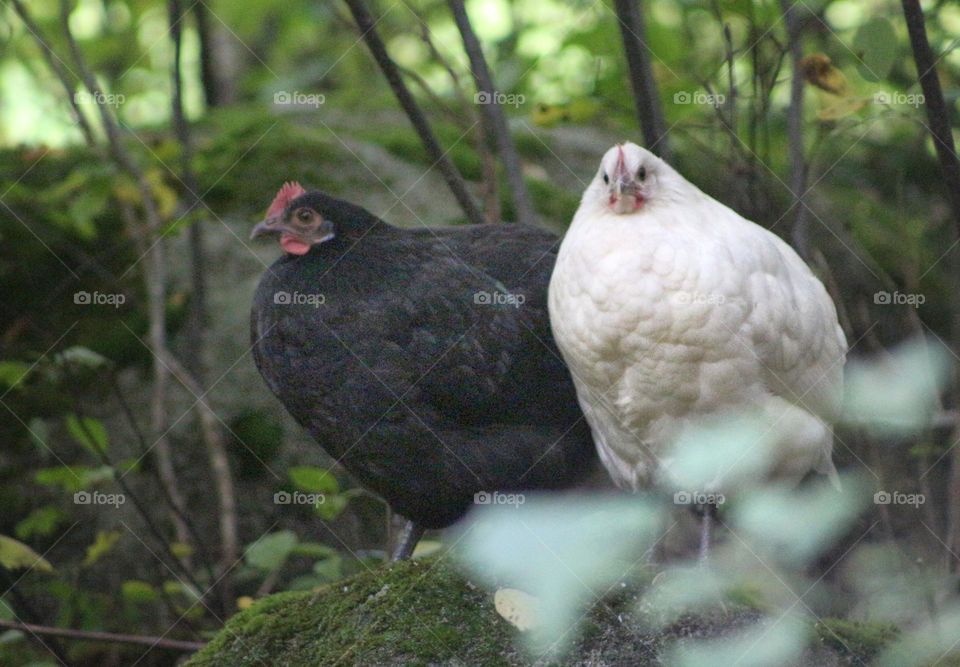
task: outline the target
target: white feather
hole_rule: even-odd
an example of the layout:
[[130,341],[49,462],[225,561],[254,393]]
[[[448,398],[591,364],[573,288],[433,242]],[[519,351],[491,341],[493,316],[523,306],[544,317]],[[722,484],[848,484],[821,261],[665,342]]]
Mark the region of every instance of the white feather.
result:
[[622,147],[631,174],[644,166],[643,204],[635,213],[617,214],[610,208],[604,174],[612,171],[617,159],[617,146],[606,154],[562,244],[550,285],[549,302],[554,336],[574,376],[580,402],[593,431],[601,459],[617,484],[634,490],[652,482],[664,470],[667,451],[688,429],[701,427],[706,421],[747,411],[765,416],[777,435],[775,473],[797,480],[811,468],[837,478],[832,462],[832,422],[842,394],[842,372],[847,347],[833,304],[824,287],[797,254],[781,239],[701,192],[660,159],[632,143]]

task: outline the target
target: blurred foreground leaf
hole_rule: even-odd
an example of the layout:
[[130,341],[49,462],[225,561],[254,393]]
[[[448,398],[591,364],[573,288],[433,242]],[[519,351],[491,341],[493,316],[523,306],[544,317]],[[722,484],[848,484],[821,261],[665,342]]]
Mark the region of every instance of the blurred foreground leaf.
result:
[[539,601],[539,622],[525,637],[531,650],[537,652],[562,652],[575,637],[576,623],[585,606],[604,596],[618,582],[636,575],[645,562],[645,552],[658,537],[659,516],[652,503],[639,497],[565,497],[527,496],[520,505],[483,505],[462,528],[462,558],[475,575],[494,584],[509,585],[533,596]]
[[0,535],[0,565],[9,570],[14,570],[26,568],[42,572],[52,572],[53,568],[50,563],[28,546],[10,537]]

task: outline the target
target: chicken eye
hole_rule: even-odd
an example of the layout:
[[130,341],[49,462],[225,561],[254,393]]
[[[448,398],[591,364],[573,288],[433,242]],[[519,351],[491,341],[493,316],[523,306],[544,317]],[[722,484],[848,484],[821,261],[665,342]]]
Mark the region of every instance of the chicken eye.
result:
[[302,222],[307,222],[311,220],[311,213],[306,209],[299,209],[296,214],[298,219]]
[[643,181],[645,180],[646,174],[646,170],[644,166],[640,166],[638,170],[637,175],[638,180]]
[[609,177],[605,172],[603,175],[603,180],[605,184],[609,184]]

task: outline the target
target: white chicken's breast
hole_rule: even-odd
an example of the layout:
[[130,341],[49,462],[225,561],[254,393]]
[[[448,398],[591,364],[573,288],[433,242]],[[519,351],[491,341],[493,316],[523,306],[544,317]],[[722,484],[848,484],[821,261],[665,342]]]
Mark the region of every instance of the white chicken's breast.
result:
[[[559,252],[549,291],[550,316],[556,341],[573,374],[581,406],[590,423],[601,458],[617,485],[633,490],[648,484],[669,470],[668,451],[685,433],[722,417],[748,413],[760,417],[776,439],[771,474],[797,480],[812,469],[837,477],[832,462],[832,420],[842,392],[842,374],[847,346],[834,305],[820,281],[793,250],[779,238],[701,192],[660,159],[633,143],[611,148],[586,193]],[[748,457],[754,443],[744,442],[743,456]],[[718,471],[717,486],[723,487],[723,471]]]

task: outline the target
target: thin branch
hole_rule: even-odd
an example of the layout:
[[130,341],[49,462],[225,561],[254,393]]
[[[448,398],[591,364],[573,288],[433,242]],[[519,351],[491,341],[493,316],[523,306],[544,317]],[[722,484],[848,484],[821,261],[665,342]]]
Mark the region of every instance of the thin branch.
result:
[[[150,449],[145,436],[121,387],[116,373],[112,369],[109,373],[111,388],[125,418],[135,437],[138,447],[139,454],[143,457],[148,456]],[[157,483],[165,503],[170,511],[176,513],[184,523],[204,556],[203,560],[204,564],[210,563],[205,542],[201,537],[187,514],[178,506],[161,478],[157,474]],[[208,575],[212,581],[215,577],[208,567]],[[111,467],[114,465],[108,462]]]
[[919,76],[919,80],[924,96],[924,104],[929,124],[929,129],[939,160],[949,199],[952,206],[958,235],[960,235],[960,160],[957,156],[950,125],[949,113],[945,101],[936,69],[936,58],[930,46],[925,27],[924,17],[918,0],[902,0],[904,14]]
[[[114,479],[125,495],[129,497],[150,532],[160,545],[162,549],[197,591],[202,591],[203,588],[190,571],[173,552],[171,546],[148,512],[146,503],[133,491],[121,474]],[[77,423],[85,438],[90,442],[95,442],[96,438],[88,427],[79,397],[74,393],[74,410],[78,417]],[[117,465],[106,452],[94,447],[101,463],[116,471]],[[213,573],[208,571],[208,575],[213,577]]]
[[522,165],[509,129],[505,114],[498,100],[499,95],[496,89],[479,41],[471,25],[463,0],[448,0],[448,4],[462,38],[477,90],[481,116],[486,126],[484,134],[488,137],[492,135],[504,167],[505,176],[510,187],[515,209],[517,221],[524,224],[534,224],[535,214],[523,178]]
[[[947,261],[948,273],[955,276],[960,268],[960,260],[954,243],[960,236],[960,160],[957,156],[952,134],[949,115],[936,69],[937,60],[928,41],[923,13],[918,0],[901,0],[921,87],[923,92],[929,130],[937,153],[948,198],[952,207],[956,231],[947,241],[953,251]],[[947,544],[951,550],[960,549],[960,448],[954,448],[950,457],[950,476],[947,488]],[[960,348],[960,296],[954,289],[949,297],[952,314],[950,334],[954,348]],[[955,569],[960,570],[960,563],[953,561]]]
[[480,224],[484,222],[483,214],[467,189],[464,179],[450,159],[443,150],[431,129],[427,119],[403,81],[397,66],[390,57],[383,42],[375,28],[375,23],[365,6],[362,0],[345,0],[352,14],[363,39],[419,136],[433,164],[437,166],[448,186],[470,222]]
[[791,207],[796,207],[797,211],[791,233],[792,244],[801,256],[808,259],[810,255],[809,240],[809,213],[804,201],[804,193],[806,189],[806,164],[804,155],[803,132],[803,122],[804,78],[801,64],[802,56],[802,28],[797,12],[797,5],[791,0],[780,0],[787,31],[792,70],[790,105],[787,112],[788,136],[788,146],[790,166],[790,188],[794,198]]
[[4,620],[0,620],[0,627],[27,632],[38,635],[46,635],[86,641],[96,641],[145,645],[157,648],[193,652],[201,649],[206,646],[206,642],[199,642],[138,635],[134,635],[95,631],[85,631]]
[[670,153],[666,125],[652,68],[646,45],[645,24],[640,0],[615,0],[614,4],[622,37],[639,122],[648,148],[663,159],[670,160]]
[[48,42],[42,38],[39,27],[25,9],[20,0],[11,0],[16,13],[32,35],[39,46],[46,62],[64,87],[68,100],[77,122],[83,134],[86,143],[92,147],[95,143],[94,134],[76,99],[74,88],[67,70],[59,56],[54,52]]
[[[200,407],[197,412],[218,501],[218,521],[220,540],[220,569],[223,575],[219,582],[225,609],[232,597],[231,582],[228,574],[239,553],[238,527],[235,489],[223,435],[216,420],[210,420],[206,407]],[[206,381],[209,351],[206,333],[208,321],[205,270],[206,255],[204,245],[203,227],[197,219],[189,227],[188,236],[191,255],[191,277],[193,289],[191,315],[188,330],[189,347],[193,357],[187,360],[196,384],[204,385]],[[175,133],[181,146],[180,164],[181,180],[189,194],[189,210],[200,203],[198,179],[192,168],[193,147],[189,124],[185,115],[182,102],[182,77],[181,66],[183,10],[179,0],[168,0],[170,32],[174,47],[174,59],[172,69],[172,121]]]
[[[18,618],[25,617],[29,620],[38,621],[42,618],[33,606],[32,602],[16,587],[20,579],[14,580],[13,575],[4,567],[0,565],[0,585],[10,596],[20,611],[20,615],[14,612],[14,616]],[[31,633],[31,638],[46,650],[52,653],[62,665],[68,665],[67,654],[62,645],[54,640],[49,641],[49,646],[35,633]]]
[[213,44],[213,36],[209,16],[209,10],[204,2],[195,2],[192,9],[195,19],[200,51],[199,57],[201,72],[201,85],[203,90],[205,103],[208,108],[217,107],[226,102],[224,92],[219,80],[219,73],[216,66],[216,51]]

